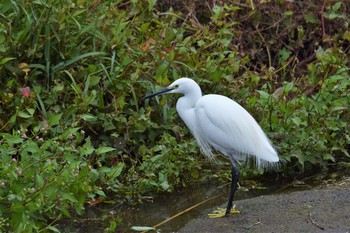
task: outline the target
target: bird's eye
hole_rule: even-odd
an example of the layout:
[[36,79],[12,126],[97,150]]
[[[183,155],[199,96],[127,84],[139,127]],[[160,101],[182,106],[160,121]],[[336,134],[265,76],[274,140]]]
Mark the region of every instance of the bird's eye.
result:
[[179,86],[180,85],[174,85],[174,89],[177,89]]

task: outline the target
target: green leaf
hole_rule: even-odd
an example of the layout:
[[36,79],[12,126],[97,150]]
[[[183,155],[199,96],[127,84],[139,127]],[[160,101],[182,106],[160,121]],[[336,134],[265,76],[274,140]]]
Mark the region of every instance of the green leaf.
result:
[[91,76],[90,81],[90,87],[96,86],[100,81],[101,79],[101,77],[95,76]]
[[104,173],[107,173],[111,171],[111,168],[107,167],[103,166],[105,167],[102,167],[100,171]]
[[98,154],[98,155],[112,151],[115,151],[116,149],[117,148],[109,147],[100,147],[96,150],[96,154]]
[[294,117],[291,119],[294,124],[298,126],[301,124],[301,119],[298,117]]
[[39,103],[40,109],[44,117],[47,118],[47,114],[43,101],[40,96],[41,90],[41,86],[36,86],[36,84],[33,88]]
[[22,143],[23,142],[23,138],[22,138],[19,136],[12,135],[8,134],[6,134],[5,138],[7,142],[7,143],[12,144]]
[[58,113],[60,114],[48,114],[48,125],[53,126],[58,125],[62,117],[63,113]]
[[120,108],[124,108],[125,104],[126,104],[125,100],[125,96],[124,95],[120,95],[122,96],[118,97],[117,102],[117,106]]
[[165,180],[160,184],[163,189],[163,190],[167,190],[171,187],[170,186],[167,180]]
[[54,226],[48,225],[50,226],[48,226],[45,228],[53,232],[61,233],[61,231],[57,228]]
[[341,1],[337,2],[332,6],[332,10],[335,11],[337,11],[341,6],[341,2],[339,2]]
[[350,31],[345,31],[343,35],[343,39],[348,41],[349,43],[350,41]]
[[9,194],[8,196],[7,194],[7,200],[11,202],[17,200],[17,195],[13,194]]
[[289,16],[293,15],[293,11],[291,10],[287,10],[289,11],[285,11],[284,14],[285,16]]
[[73,194],[69,193],[63,193],[62,196],[62,198],[71,202],[75,203],[79,202],[78,201]]
[[90,138],[88,138],[87,137],[86,142],[80,149],[81,156],[82,155],[88,155],[92,154],[95,150],[95,149],[91,144]]
[[97,56],[103,56],[107,54],[104,52],[89,52],[84,54],[83,54],[72,58],[64,62],[61,62],[51,68],[56,71],[56,72],[64,69],[75,63],[80,60],[88,57]]
[[140,28],[141,32],[146,33],[150,25],[150,24],[148,21],[147,23],[143,23]]
[[281,64],[287,61],[287,60],[290,56],[292,53],[292,52],[284,48],[280,50],[279,53],[279,63]]
[[260,98],[264,99],[268,99],[270,97],[269,93],[266,92],[261,90],[257,90],[257,91],[260,95]]
[[81,118],[88,122],[95,122],[97,121],[97,117],[91,114],[84,114],[80,115]]
[[157,78],[157,82],[161,84],[165,84],[164,81],[165,80],[167,79],[165,78],[167,75],[169,67],[169,63],[164,60],[157,68],[155,74],[155,75]]
[[4,57],[6,58],[2,58],[0,61],[0,65],[2,65],[8,62],[9,61],[14,60],[17,58],[8,57]]
[[148,10],[151,11],[152,11],[157,1],[158,0],[148,0],[149,5]]
[[19,113],[18,111],[18,116],[22,118],[27,118],[25,119],[30,118],[33,116],[25,112],[21,111]]
[[350,162],[338,162],[337,165],[342,166],[348,168],[350,168]]
[[331,12],[328,16],[328,19],[332,20],[333,19],[337,19],[335,18],[341,17],[341,15],[335,12]]
[[202,47],[202,46],[206,44],[203,40],[198,40],[200,41],[197,41],[198,46]]
[[17,115],[16,114],[12,116],[11,117],[9,121],[9,123],[13,124],[14,123],[15,123],[17,119]]
[[77,132],[80,128],[78,127],[74,128],[69,128],[61,134],[62,139],[69,139],[67,138],[71,137],[71,135]]
[[34,154],[40,151],[39,147],[38,146],[35,142],[31,141],[29,141],[25,144],[25,148],[24,151],[27,151],[32,153],[33,154]]
[[304,18],[307,23],[314,23],[312,24],[318,23],[318,19],[315,14],[306,14],[305,13]]
[[94,192],[100,196],[106,197],[106,195],[102,190],[98,190],[98,189]]
[[122,59],[122,65],[125,66],[126,66],[131,63],[135,61],[129,56],[124,56]]
[[33,116],[35,111],[35,109],[31,108],[27,108],[29,109],[26,109],[31,116]]
[[93,182],[100,178],[100,173],[95,169],[91,169],[90,171],[91,181],[93,181]]
[[64,88],[64,86],[62,85],[57,85],[52,88],[52,92],[56,93],[60,93],[63,92]]
[[44,181],[43,177],[38,174],[36,174],[36,179],[37,185],[40,189],[41,188],[44,186]]
[[108,173],[107,175],[110,179],[114,179],[120,175],[123,169],[125,164],[121,162],[120,161],[117,165],[117,166],[112,167]]

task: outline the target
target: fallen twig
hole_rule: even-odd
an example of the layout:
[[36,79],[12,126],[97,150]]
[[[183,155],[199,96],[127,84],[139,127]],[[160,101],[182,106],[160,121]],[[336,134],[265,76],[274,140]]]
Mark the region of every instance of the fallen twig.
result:
[[248,229],[256,225],[257,225],[261,224],[261,220],[259,220],[259,221],[255,223],[248,226],[247,227]]
[[324,0],[322,6],[320,14],[321,18],[322,34],[323,39],[325,36],[325,28],[324,17],[323,15],[326,3],[327,0]]
[[323,230],[324,230],[324,227],[315,222],[315,221],[312,217],[310,212],[309,214],[309,218],[314,225],[319,228]]
[[[178,213],[157,224],[153,226],[152,227],[152,228],[156,228],[171,220],[172,220],[177,217],[188,212],[189,211],[207,202],[216,198],[217,198],[223,194],[220,194],[205,200],[190,207],[186,209],[185,210]],[[148,231],[145,231],[141,233],[145,233]]]

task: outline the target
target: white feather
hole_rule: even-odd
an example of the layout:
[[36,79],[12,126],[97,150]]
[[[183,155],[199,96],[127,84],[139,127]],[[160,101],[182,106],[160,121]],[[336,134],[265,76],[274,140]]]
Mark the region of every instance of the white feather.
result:
[[[224,96],[218,95],[205,95],[196,102],[195,108],[196,126],[201,132],[194,137],[200,137],[199,141],[205,141],[214,148],[227,156],[233,156],[237,160],[244,160],[247,154],[249,156],[255,156],[257,165],[260,167],[263,161],[272,162],[280,161],[275,150],[274,150],[267,137],[255,120],[244,108],[232,100]],[[203,153],[210,156],[206,150],[203,150]]]
[[221,95],[211,94],[202,96],[201,90],[197,83],[191,79],[187,78],[182,78],[177,80],[168,87],[170,93],[181,93],[185,95],[178,99],[176,107],[179,114],[195,138],[201,150],[209,159],[213,158],[213,148],[219,151],[225,155],[236,160],[243,160],[248,156],[256,156],[256,164],[258,167],[265,166],[270,163],[274,163],[280,161],[277,153],[261,128],[252,116],[240,105],[227,97]]

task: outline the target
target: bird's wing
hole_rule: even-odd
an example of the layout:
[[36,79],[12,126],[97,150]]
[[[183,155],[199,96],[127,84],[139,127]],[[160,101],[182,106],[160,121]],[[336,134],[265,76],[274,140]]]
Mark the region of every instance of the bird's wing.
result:
[[195,110],[196,122],[201,134],[209,143],[213,147],[226,155],[235,154],[237,159],[242,159],[242,154],[253,155],[260,159],[267,161],[274,162],[278,161],[278,155],[272,147],[268,139],[253,117],[242,107],[234,101],[224,96],[218,95],[205,95],[196,103]]

